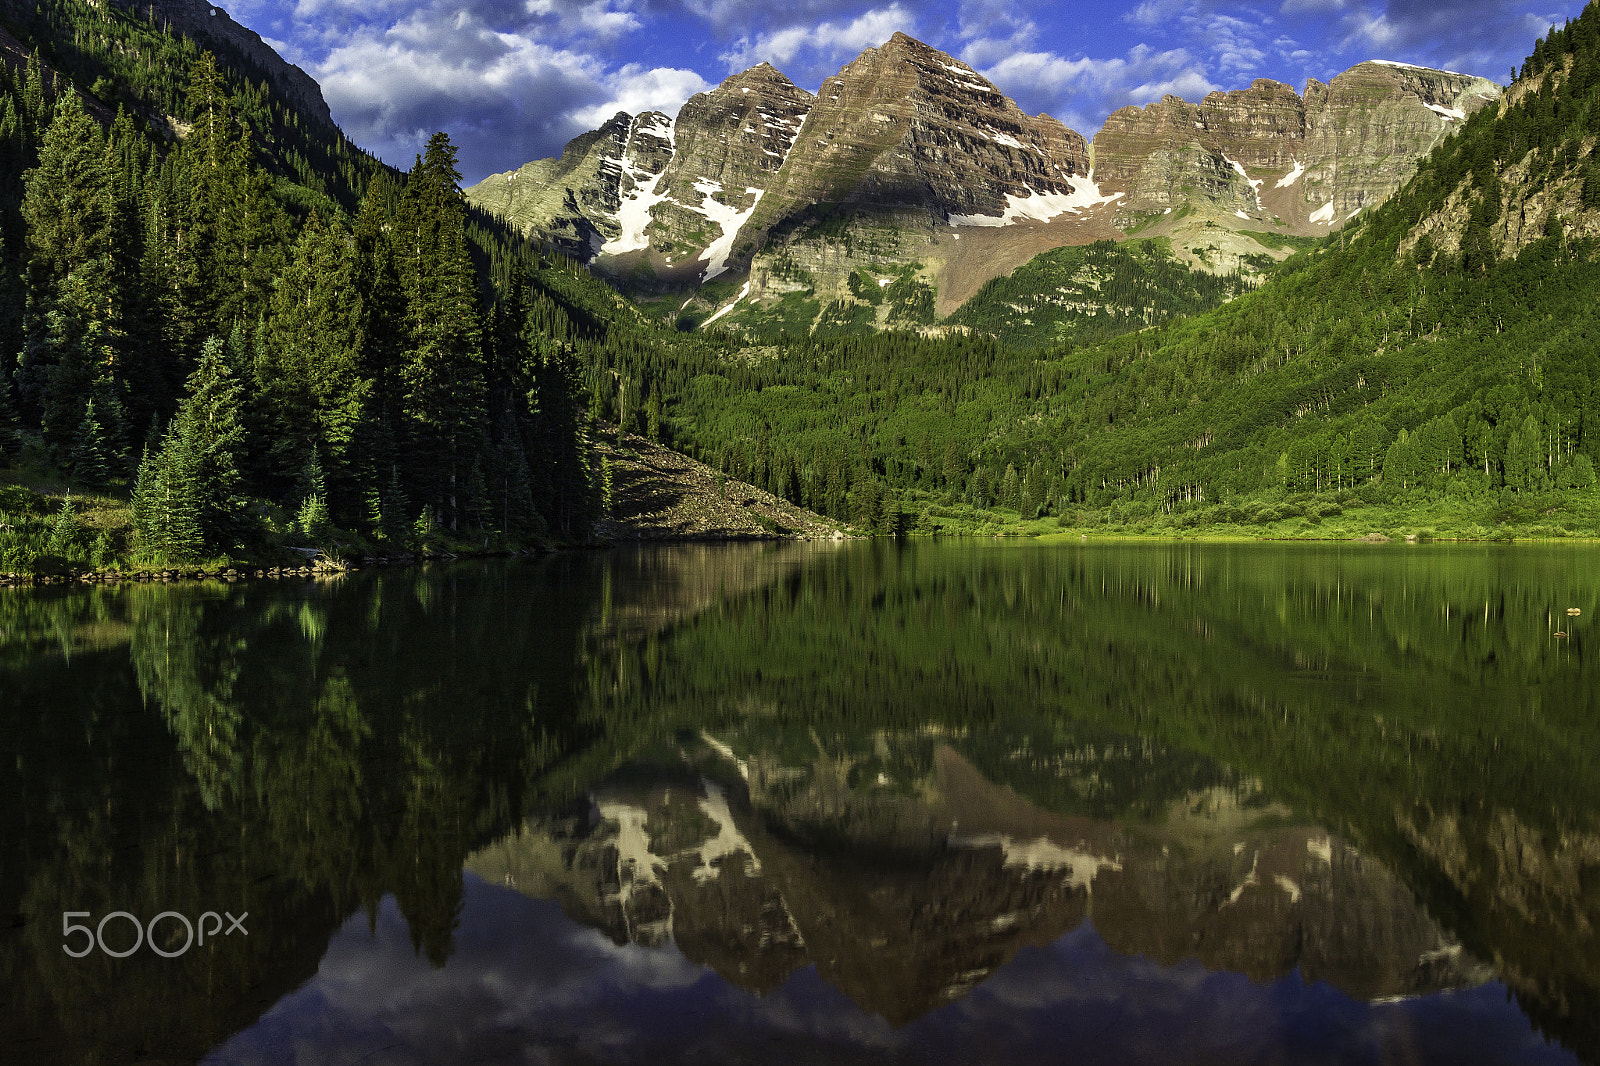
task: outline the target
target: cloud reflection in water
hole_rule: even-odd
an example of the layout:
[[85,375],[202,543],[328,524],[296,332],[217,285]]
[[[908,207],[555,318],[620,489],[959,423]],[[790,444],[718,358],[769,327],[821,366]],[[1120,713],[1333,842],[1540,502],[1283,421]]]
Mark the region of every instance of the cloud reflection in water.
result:
[[630,1062],[818,1062],[1101,1062],[1556,1063],[1576,1060],[1535,1033],[1499,984],[1374,1006],[1351,1000],[1325,983],[1305,984],[1297,973],[1264,985],[1189,960],[1170,967],[1110,950],[1087,922],[1044,948],[1026,948],[968,994],[897,1029],[823,982],[812,965],[797,971],[770,995],[757,998],[688,960],[673,946],[620,945],[566,917],[555,902],[533,899],[468,874],[455,954],[441,970],[419,957],[392,899],[385,899],[373,934],[364,915],[353,916],[333,939],[316,977],[206,1059],[211,1066],[378,1064]]

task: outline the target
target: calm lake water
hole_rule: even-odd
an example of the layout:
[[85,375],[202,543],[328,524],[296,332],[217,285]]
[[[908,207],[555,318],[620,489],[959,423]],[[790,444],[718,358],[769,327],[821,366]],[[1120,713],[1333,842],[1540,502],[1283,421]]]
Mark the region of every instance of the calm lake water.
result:
[[348,1064],[767,1062],[868,1063],[1600,1063],[1600,640],[1600,550],[1590,547],[939,544],[691,547],[460,564],[301,583],[0,591],[0,1062]]

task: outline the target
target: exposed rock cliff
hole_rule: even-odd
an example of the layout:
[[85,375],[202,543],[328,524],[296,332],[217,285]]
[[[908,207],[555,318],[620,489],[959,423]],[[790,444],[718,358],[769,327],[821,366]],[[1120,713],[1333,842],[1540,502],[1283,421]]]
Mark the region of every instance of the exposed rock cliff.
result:
[[737,235],[782,165],[814,99],[766,63],[729,78],[712,91],[691,97],[675,120],[654,111],[633,118],[620,112],[600,129],[571,140],[560,158],[534,161],[513,172],[493,175],[466,191],[470,199],[509,218],[571,254],[617,273],[633,271],[638,282],[660,273],[679,285],[708,280],[724,272]]
[[1288,227],[1295,233],[1328,232],[1364,207],[1383,201],[1403,183],[1423,156],[1461,120],[1499,97],[1500,87],[1479,77],[1375,61],[1359,64],[1325,84],[1310,80],[1304,98],[1282,83],[1260,78],[1244,91],[1211,94],[1197,104],[1169,96],[1145,108],[1125,108],[1111,115],[1093,143],[1096,173],[1106,188],[1124,191],[1128,212],[1162,213],[1187,203]]
[[1090,148],[1083,138],[1047,115],[1027,116],[991,83],[948,55],[898,32],[880,48],[869,48],[810,95],[765,63],[691,99],[675,118],[618,115],[599,130],[571,141],[560,159],[537,161],[469,188],[468,196],[641,291],[694,289],[725,274],[747,285],[713,287],[680,308],[690,321],[806,330],[820,324],[930,329],[983,283],[1052,248],[1127,234],[1168,237],[1187,262],[1212,271],[1250,270],[1261,256],[1286,256],[1285,236],[1323,235],[1392,193],[1440,138],[1500,93],[1498,85],[1466,75],[1382,62],[1362,63],[1325,84],[1312,80],[1304,96],[1271,79],[1192,103],[1174,97],[1112,114]]
[[[819,299],[848,298],[848,277],[864,263],[933,272],[925,260],[934,227],[990,227],[1077,214],[1105,202],[1089,179],[1086,140],[1048,116],[1027,116],[989,82],[949,56],[898,33],[881,48],[869,49],[825,83],[815,98],[765,64],[729,78],[716,89],[693,97],[670,124],[662,116],[618,117],[569,143],[560,159],[535,161],[511,173],[493,175],[467,191],[470,198],[638,287],[695,285],[728,272],[743,274],[762,245],[774,243],[774,253],[752,279],[751,297],[762,297],[776,273],[794,278],[803,270],[815,280],[803,286]],[[639,147],[640,131],[656,134],[649,151]]]

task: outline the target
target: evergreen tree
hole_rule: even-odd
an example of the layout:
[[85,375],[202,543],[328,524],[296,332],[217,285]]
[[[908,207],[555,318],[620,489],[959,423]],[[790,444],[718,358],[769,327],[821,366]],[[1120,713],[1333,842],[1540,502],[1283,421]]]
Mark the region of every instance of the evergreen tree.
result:
[[0,366],[0,465],[15,459],[14,452],[20,440],[20,425],[16,408],[11,397],[10,375]]
[[178,562],[196,559],[204,553],[205,542],[200,523],[201,505],[197,472],[193,454],[181,437],[170,432],[163,440],[160,450],[154,453],[147,447],[138,471],[131,502],[136,544],[142,554],[153,559]]
[[326,486],[324,470],[316,450],[313,447],[299,473],[294,494],[297,510],[304,510],[312,499],[322,500],[325,507],[326,495]]
[[1000,489],[1000,504],[1005,507],[1020,510],[1022,505],[1020,481],[1014,464],[1008,464],[1002,479]]
[[255,163],[250,127],[239,118],[212,54],[204,51],[189,70],[189,105],[195,124],[180,153],[186,179],[186,207],[177,266],[178,295],[174,307],[180,344],[192,351],[202,336],[227,333],[236,321],[252,321],[265,306],[272,290],[272,280],[282,262],[281,246],[285,221],[271,197],[271,177]]
[[865,529],[872,530],[877,529],[882,511],[882,493],[877,480],[869,477],[858,480],[854,494],[854,513],[852,517],[857,525]]
[[661,429],[662,407],[659,392],[653,388],[646,407],[647,438],[653,443],[661,444]]
[[889,535],[899,537],[903,532],[903,517],[898,497],[893,491],[885,491],[882,495],[880,506],[880,513],[876,522],[876,527],[879,531]]
[[242,481],[238,467],[238,451],[244,437],[240,413],[240,387],[220,338],[207,340],[200,361],[188,383],[188,394],[156,454],[146,453],[135,490],[135,522],[143,548],[172,559],[189,559],[203,554],[233,550],[250,535],[252,525],[242,493]]
[[87,115],[76,93],[63,94],[40,146],[38,166],[27,172],[21,214],[27,225],[28,271],[21,378],[25,400],[41,413],[45,438],[60,459],[67,460],[92,381],[116,362],[116,343],[121,334],[113,252],[117,206],[114,186],[98,125]]
[[373,382],[361,373],[361,305],[348,236],[334,226],[327,226],[314,211],[302,230],[272,300],[272,313],[264,344],[256,363],[257,390],[267,414],[265,430],[278,478],[305,465],[307,447],[314,450],[325,469],[330,487],[324,503],[348,522],[360,512],[362,472],[356,452],[357,437],[364,429]]
[[942,465],[942,475],[944,484],[947,490],[953,493],[959,493],[966,483],[966,462],[956,444],[953,440],[946,447]]
[[330,535],[333,527],[324,495],[319,492],[306,497],[299,510],[297,520],[300,531],[314,544],[324,543]]
[[95,403],[92,399],[87,402],[79,427],[71,461],[72,471],[77,480],[88,487],[95,488],[104,486],[109,481],[110,469],[105,440],[95,409]]
[[441,511],[453,529],[461,517],[461,483],[471,468],[470,452],[483,416],[484,373],[477,286],[467,249],[464,208],[455,161],[457,152],[444,133],[436,133],[412,170],[402,195],[395,231],[399,275],[407,303],[408,348],[402,374],[412,470],[420,497]]
[[78,525],[73,509],[70,492],[63,496],[55,521],[52,524],[47,551],[51,555],[67,559],[76,555],[76,536]]

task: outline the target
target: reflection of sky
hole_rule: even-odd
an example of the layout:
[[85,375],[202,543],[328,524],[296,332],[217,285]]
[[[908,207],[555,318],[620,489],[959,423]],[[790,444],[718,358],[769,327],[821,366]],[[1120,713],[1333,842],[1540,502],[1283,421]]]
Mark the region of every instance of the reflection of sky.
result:
[[628,1062],[1014,1062],[1564,1063],[1577,1061],[1536,1034],[1499,984],[1374,1007],[1351,1000],[1325,984],[1306,985],[1295,975],[1263,986],[1189,962],[1170,968],[1110,951],[1087,924],[1044,948],[1027,948],[967,996],[898,1030],[855,1005],[807,967],[765,998],[756,998],[684,958],[674,947],[621,946],[565,917],[555,903],[531,899],[469,875],[454,956],[438,971],[417,955],[392,899],[385,900],[374,937],[359,913],[334,937],[315,977],[207,1058],[209,1066],[404,1066],[452,1063]]

